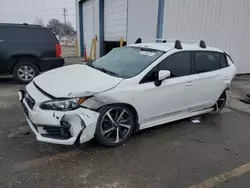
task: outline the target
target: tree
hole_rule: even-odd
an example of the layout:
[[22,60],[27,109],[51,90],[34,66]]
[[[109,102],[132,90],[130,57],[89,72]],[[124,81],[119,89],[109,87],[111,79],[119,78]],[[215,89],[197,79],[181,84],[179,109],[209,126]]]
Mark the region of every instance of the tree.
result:
[[59,31],[61,27],[60,21],[57,19],[53,19],[49,20],[49,21],[47,25],[47,29],[48,28],[53,32],[55,33],[53,34],[59,35]]
[[74,29],[71,23],[69,22],[67,22],[66,25],[63,24],[64,31],[66,35],[69,35],[74,33]]
[[56,36],[57,35],[69,35],[74,33],[75,31],[71,23],[69,22],[66,23],[66,25],[58,20],[59,19],[53,19],[49,20],[49,21],[47,25],[47,29],[48,28],[54,32]]
[[36,17],[36,19],[33,24],[38,25],[44,26],[44,23],[42,19],[38,17]]

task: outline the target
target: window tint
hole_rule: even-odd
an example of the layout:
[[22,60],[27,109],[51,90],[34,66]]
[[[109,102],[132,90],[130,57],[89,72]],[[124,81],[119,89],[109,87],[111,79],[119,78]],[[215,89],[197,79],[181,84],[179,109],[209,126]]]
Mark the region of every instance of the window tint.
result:
[[168,57],[160,63],[160,70],[169,70],[171,73],[171,77],[176,77],[188,75],[190,74],[191,63],[190,56],[190,52],[180,52],[173,54]]
[[153,82],[157,80],[158,78],[158,71],[161,70],[169,70],[171,73],[171,77],[176,77],[188,75],[190,74],[191,66],[191,57],[190,52],[179,52],[169,56],[165,59],[158,65],[151,70],[141,81],[140,83],[144,83]]
[[140,82],[140,83],[144,83],[153,82],[157,80],[158,80],[158,69],[159,68],[155,67],[150,71],[148,72],[150,73],[146,74],[146,75]]
[[220,56],[221,56],[220,59],[221,68],[227,67],[228,65],[227,58],[226,60],[226,55],[221,53]]
[[16,26],[18,27],[1,27],[0,30],[0,35],[5,41],[12,42],[56,42],[57,40],[55,36],[54,36],[52,32],[45,28],[27,27],[22,27]]
[[221,68],[220,61],[220,53],[212,52],[207,52],[201,51],[203,52],[195,52],[194,55],[195,69],[197,73],[199,73],[211,71],[217,70]]

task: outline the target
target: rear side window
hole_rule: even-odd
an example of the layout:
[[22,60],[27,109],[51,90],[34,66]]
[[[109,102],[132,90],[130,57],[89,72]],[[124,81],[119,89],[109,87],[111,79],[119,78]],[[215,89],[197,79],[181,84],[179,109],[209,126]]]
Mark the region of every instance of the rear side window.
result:
[[197,73],[199,73],[211,71],[217,70],[221,68],[220,59],[220,53],[214,52],[208,52],[203,51],[199,52],[194,52],[194,66]]
[[169,70],[171,73],[171,77],[176,77],[185,76],[190,74],[191,66],[191,57],[190,52],[184,51],[186,52],[178,52],[171,55],[161,62],[159,66],[160,70]]
[[1,27],[0,30],[0,34],[1,38],[7,42],[50,42],[57,43],[57,39],[56,38],[52,32],[45,28],[33,27],[18,27],[20,26],[14,27],[10,27],[6,26],[8,27]]
[[221,68],[227,67],[228,65],[227,58],[226,60],[226,55],[222,53],[220,55],[220,62]]

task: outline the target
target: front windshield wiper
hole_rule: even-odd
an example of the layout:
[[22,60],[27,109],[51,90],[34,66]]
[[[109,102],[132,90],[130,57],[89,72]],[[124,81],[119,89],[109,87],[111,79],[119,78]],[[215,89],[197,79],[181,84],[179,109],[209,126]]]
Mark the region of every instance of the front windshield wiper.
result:
[[113,76],[119,77],[123,77],[121,75],[108,70],[104,68],[94,67],[92,64],[92,67],[103,72]]
[[100,71],[113,76],[119,77],[123,77],[123,76],[117,73],[115,73],[104,68],[100,68],[93,65],[93,61],[90,61],[86,64],[89,66]]

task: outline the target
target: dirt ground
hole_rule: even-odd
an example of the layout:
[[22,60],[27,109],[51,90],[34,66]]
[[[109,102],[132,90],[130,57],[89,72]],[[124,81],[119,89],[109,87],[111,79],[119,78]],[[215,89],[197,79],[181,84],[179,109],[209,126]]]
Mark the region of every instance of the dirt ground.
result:
[[62,146],[38,142],[28,126],[21,107],[18,101],[17,90],[24,87],[14,82],[11,77],[0,78],[0,188],[35,188],[70,188],[74,187],[91,188],[140,188],[151,187],[155,188],[210,187],[233,187],[250,188],[250,182],[250,116],[249,105],[243,103],[238,100],[250,87],[250,78],[241,77],[234,80],[232,90],[227,92],[229,96],[227,106],[219,115],[206,115],[201,117],[201,123],[195,124],[188,119],[145,130],[138,133],[122,146],[114,148],[106,148],[100,145],[94,140],[86,144],[78,146]]

